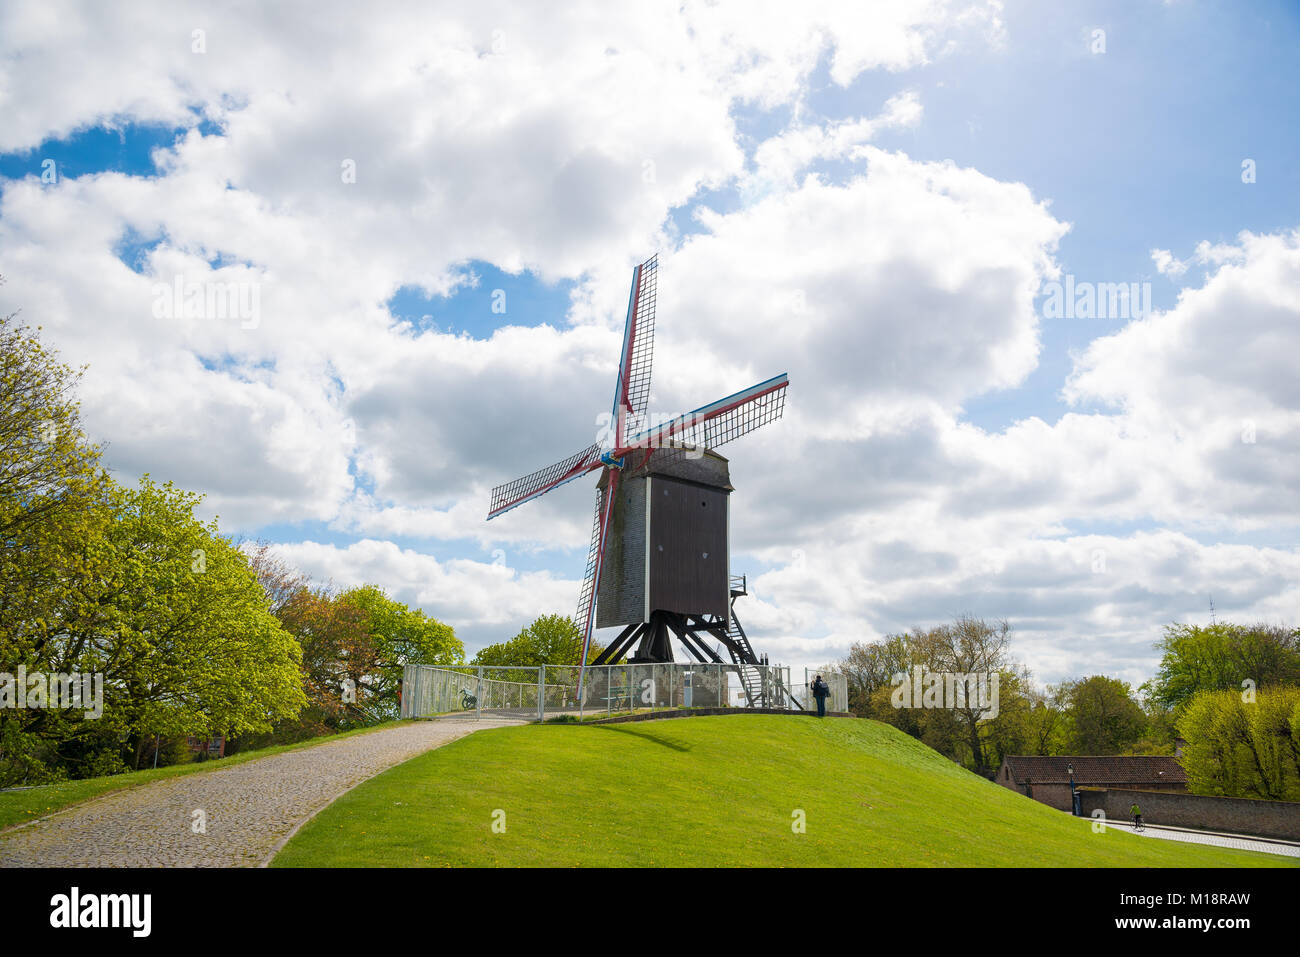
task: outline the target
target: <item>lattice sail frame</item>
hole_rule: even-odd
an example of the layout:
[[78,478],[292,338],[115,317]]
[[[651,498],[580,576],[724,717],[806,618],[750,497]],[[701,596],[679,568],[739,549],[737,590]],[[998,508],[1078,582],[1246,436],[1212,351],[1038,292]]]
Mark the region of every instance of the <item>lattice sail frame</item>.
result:
[[[580,663],[585,669],[593,630],[596,593],[599,582],[605,541],[618,484],[618,470],[612,470],[609,483],[605,490],[597,489],[592,534],[584,580],[580,595],[576,622],[583,632],[583,641]],[[580,692],[584,682],[580,674],[579,687]]]
[[622,418],[616,441],[621,445],[627,435],[636,433],[644,427],[650,392],[654,346],[654,332],[657,298],[658,259],[656,255],[635,269],[625,331],[624,349],[620,364],[620,377],[616,407],[621,400],[622,408],[616,411],[616,418]]
[[497,487],[493,488],[488,520],[600,467],[601,443],[595,444],[559,462]]
[[785,391],[788,386],[788,375],[782,374],[632,436],[627,441],[628,448],[644,449],[717,448],[780,418],[784,410]]

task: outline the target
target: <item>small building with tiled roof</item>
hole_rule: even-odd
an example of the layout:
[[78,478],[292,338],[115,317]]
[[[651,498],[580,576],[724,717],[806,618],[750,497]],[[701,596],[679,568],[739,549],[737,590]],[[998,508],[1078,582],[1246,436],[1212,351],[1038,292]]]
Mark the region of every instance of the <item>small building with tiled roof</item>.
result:
[[1039,801],[1067,812],[1071,810],[1070,771],[1072,766],[1074,787],[1120,788],[1142,790],[1186,791],[1187,779],[1185,771],[1174,756],[1009,756],[1004,759],[995,779],[997,783]]

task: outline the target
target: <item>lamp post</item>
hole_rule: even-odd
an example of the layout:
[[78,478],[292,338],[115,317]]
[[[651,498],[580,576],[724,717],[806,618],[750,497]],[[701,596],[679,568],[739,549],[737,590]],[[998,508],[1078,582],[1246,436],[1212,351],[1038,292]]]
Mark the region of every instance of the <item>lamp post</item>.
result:
[[1071,800],[1071,810],[1073,816],[1080,816],[1080,803],[1074,780],[1074,765],[1071,763],[1067,765],[1067,772],[1069,776]]

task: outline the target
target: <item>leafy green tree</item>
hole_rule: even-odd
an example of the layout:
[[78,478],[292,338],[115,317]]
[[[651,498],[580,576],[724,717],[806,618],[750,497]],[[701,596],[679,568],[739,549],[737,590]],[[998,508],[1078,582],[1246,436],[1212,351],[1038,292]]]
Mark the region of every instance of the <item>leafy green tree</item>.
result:
[[369,585],[344,591],[339,597],[340,603],[360,610],[364,615],[368,642],[343,647],[340,662],[343,674],[355,691],[355,708],[376,719],[395,717],[399,709],[398,691],[404,667],[408,663],[453,665],[464,662],[464,647],[450,626],[392,599],[379,586]]
[[1028,670],[1023,667],[1015,671],[1008,670],[999,673],[998,708],[996,716],[980,723],[979,729],[985,744],[988,768],[997,769],[1006,755],[1036,753],[1038,729],[1035,722],[1034,703],[1038,699]]
[[[569,617],[553,614],[539,617],[508,641],[487,646],[479,651],[470,663],[474,665],[511,666],[567,665],[575,666],[581,663],[583,635],[580,627]],[[588,650],[587,662],[591,662],[603,651],[603,647],[593,640]]]
[[355,667],[359,659],[372,657],[373,644],[370,640],[368,614],[361,608],[341,601],[325,589],[310,587],[304,580],[298,589],[278,603],[275,613],[282,626],[297,640],[302,651],[301,678],[307,704],[299,716],[279,722],[272,733],[239,740],[237,747],[243,749],[301,740],[375,722],[357,702],[366,695],[348,694],[356,688],[345,683],[349,677],[349,667]]
[[42,755],[43,762],[77,776],[122,769],[106,751],[117,752],[119,762],[136,766],[154,736],[240,734],[269,729],[275,721],[295,715],[305,702],[299,678],[300,648],[272,615],[246,556],[218,533],[215,522],[201,523],[192,512],[200,497],[169,484],[158,486],[146,476],[136,490],[105,482],[94,505],[82,503],[79,526],[87,537],[46,617],[32,623],[22,662],[30,672],[102,674],[105,710],[99,719],[87,719],[80,710],[46,708],[15,712],[19,730]]
[[1069,727],[1068,745],[1072,753],[1087,755],[1113,755],[1122,753],[1141,737],[1147,727],[1146,716],[1127,683],[1101,674],[1064,684],[1063,690]]
[[1152,701],[1164,707],[1176,709],[1200,691],[1241,690],[1243,681],[1253,681],[1256,688],[1300,684],[1300,631],[1269,625],[1241,626],[1227,623],[1204,626],[1172,624],[1166,627],[1163,638],[1156,647],[1164,653],[1157,674],[1150,684]]
[[276,720],[296,715],[305,702],[299,678],[300,648],[272,615],[245,554],[220,535],[215,521],[202,524],[192,513],[202,497],[167,484],[158,487],[146,475],[138,490],[119,489],[110,507],[115,518],[109,534],[113,575],[94,586],[101,608],[112,607],[112,620],[96,622],[92,642],[109,682],[122,689],[117,708],[129,722],[131,738],[137,741],[151,733],[208,736],[220,734],[236,735],[270,728]]
[[846,676],[850,711],[861,717],[883,717],[884,713],[877,714],[873,709],[874,696],[880,688],[892,686],[894,675],[907,669],[910,659],[907,635],[886,635],[879,641],[853,644],[845,658],[836,664],[834,669]]
[[1201,691],[1185,703],[1177,722],[1178,731],[1187,740],[1182,759],[1192,793],[1279,800],[1300,801],[1300,688],[1278,687],[1257,692],[1253,703],[1236,691]]
[[78,581],[92,573],[104,555],[99,544],[107,521],[101,512],[93,514],[108,481],[99,465],[100,449],[86,439],[80,423],[80,410],[73,393],[80,373],[65,365],[40,340],[37,330],[16,324],[13,314],[0,318],[0,669],[12,673],[19,664],[38,659],[58,627],[58,620]]
[[1065,712],[1065,686],[1048,686],[1044,691],[1031,687],[1026,691],[1028,708],[1027,719],[1028,737],[1027,750],[1023,753],[1042,756],[1062,754],[1065,750],[1068,721]]
[[1128,753],[1143,755],[1171,755],[1175,754],[1177,733],[1176,724],[1177,713],[1174,709],[1153,700],[1150,694],[1151,682],[1146,682],[1139,688],[1146,717],[1146,729],[1142,736],[1132,745]]
[[0,317],[0,547],[8,551],[21,544],[18,531],[38,525],[58,512],[77,508],[86,497],[92,496],[103,474],[98,468],[101,449],[87,440],[80,423],[80,407],[73,394],[83,370],[74,370],[60,362],[56,353],[43,345],[36,329],[16,324],[16,313]]

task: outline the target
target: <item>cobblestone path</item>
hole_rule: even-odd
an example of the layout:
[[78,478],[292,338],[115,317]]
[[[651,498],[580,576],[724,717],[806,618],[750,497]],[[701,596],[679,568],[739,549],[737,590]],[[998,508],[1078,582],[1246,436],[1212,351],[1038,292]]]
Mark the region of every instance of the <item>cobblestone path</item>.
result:
[[[224,867],[260,865],[292,830],[350,787],[398,763],[479,729],[523,723],[519,721],[453,718],[409,723],[255,760],[227,768],[194,773],[109,794],[0,835],[0,866]],[[197,810],[203,812],[204,832],[196,833]]]
[[[1257,839],[1244,835],[1198,832],[1189,830],[1166,828],[1149,825],[1136,836],[1210,845],[1300,858],[1300,844],[1262,839]],[[1107,822],[1107,827],[1119,827],[1133,832],[1131,825]]]

